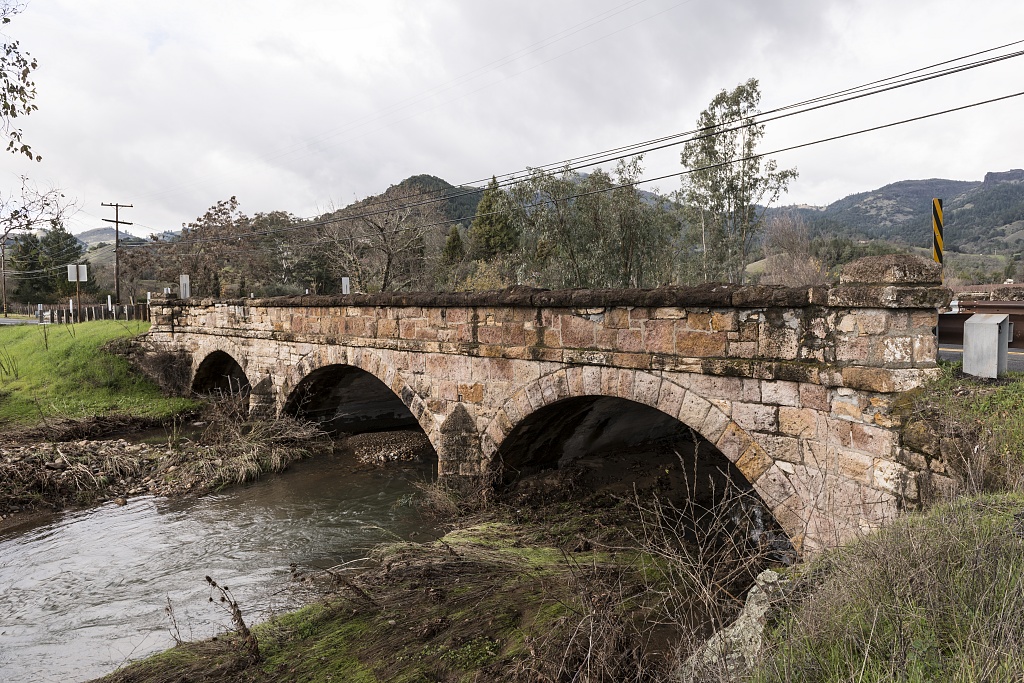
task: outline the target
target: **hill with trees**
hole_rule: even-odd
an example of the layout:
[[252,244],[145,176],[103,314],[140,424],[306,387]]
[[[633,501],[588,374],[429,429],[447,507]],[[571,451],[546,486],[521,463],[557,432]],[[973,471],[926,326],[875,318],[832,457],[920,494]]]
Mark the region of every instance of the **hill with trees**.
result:
[[945,227],[944,234],[947,250],[975,254],[1018,254],[1024,247],[1024,170],[987,173],[983,181],[962,181],[939,179],[901,181],[871,191],[854,194],[823,207],[790,206],[771,209],[770,214],[795,213],[807,222],[812,235],[848,238],[852,240],[883,240],[907,246],[929,247],[931,243],[931,200],[938,197],[944,200]]

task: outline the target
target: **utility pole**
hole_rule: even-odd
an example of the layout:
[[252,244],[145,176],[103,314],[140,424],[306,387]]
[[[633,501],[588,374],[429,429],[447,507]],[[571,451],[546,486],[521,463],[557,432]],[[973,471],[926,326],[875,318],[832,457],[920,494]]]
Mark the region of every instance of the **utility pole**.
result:
[[106,222],[111,222],[115,224],[115,303],[120,305],[120,289],[119,266],[119,228],[121,224],[128,225],[133,225],[133,222],[119,221],[119,208],[133,208],[132,204],[124,205],[116,203],[100,203],[104,207],[111,207],[115,208],[115,219],[101,219]]

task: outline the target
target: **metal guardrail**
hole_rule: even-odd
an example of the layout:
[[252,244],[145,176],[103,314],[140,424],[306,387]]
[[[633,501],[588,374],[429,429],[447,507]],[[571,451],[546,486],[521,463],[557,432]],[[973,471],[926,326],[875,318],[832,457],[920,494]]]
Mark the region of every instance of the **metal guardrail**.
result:
[[1024,349],[1024,301],[968,301],[959,301],[957,312],[940,314],[939,318],[938,331],[938,339],[939,343],[963,345],[963,334],[964,322],[976,313],[997,314],[1007,314],[1013,326],[1013,336],[1008,344],[1010,348]]

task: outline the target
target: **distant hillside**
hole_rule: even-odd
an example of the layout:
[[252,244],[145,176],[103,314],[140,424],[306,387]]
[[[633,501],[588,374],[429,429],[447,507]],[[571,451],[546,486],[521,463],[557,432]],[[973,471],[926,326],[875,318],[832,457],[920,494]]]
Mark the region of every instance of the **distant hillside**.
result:
[[[79,241],[89,247],[102,243],[113,243],[115,240],[115,228],[102,227],[85,231],[76,235]],[[120,234],[120,238],[122,242],[141,242],[143,240],[122,230]]]
[[438,208],[444,219],[453,221],[460,220],[467,225],[471,223],[483,191],[472,187],[455,186],[436,176],[421,174],[409,177],[390,187],[379,195],[368,197],[329,215],[338,215],[358,209],[363,206],[381,201],[393,200],[403,203],[425,201],[424,207],[431,206],[428,202],[433,197],[443,198]]
[[931,201],[934,196],[944,200],[946,249],[973,253],[997,253],[1018,252],[1024,249],[1024,170],[987,173],[983,182],[936,179],[900,181],[872,191],[855,194],[823,207],[778,207],[771,212],[787,211],[798,213],[808,222],[815,234],[837,235],[859,240],[881,239],[921,247],[931,245]]

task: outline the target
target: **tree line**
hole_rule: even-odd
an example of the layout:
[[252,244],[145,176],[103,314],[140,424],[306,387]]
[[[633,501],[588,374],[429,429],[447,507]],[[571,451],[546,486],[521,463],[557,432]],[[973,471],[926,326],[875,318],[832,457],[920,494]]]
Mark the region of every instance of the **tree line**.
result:
[[683,146],[681,161],[685,168],[681,190],[670,194],[641,190],[642,156],[620,159],[611,170],[532,169],[514,182],[491,181],[481,192],[456,188],[429,176],[414,176],[376,196],[305,222],[284,211],[246,216],[235,197],[217,203],[173,239],[127,250],[122,269],[123,284],[130,292],[149,280],[177,281],[178,273],[190,274],[193,296],[234,296],[340,292],[343,277],[349,278],[353,292],[491,289],[519,284],[552,288],[652,287],[666,284],[748,280],[747,265],[760,257],[766,207],[777,199],[796,175],[795,169],[782,170],[755,152],[765,128],[755,122],[760,95],[756,79],[718,94],[696,122],[701,133]]

